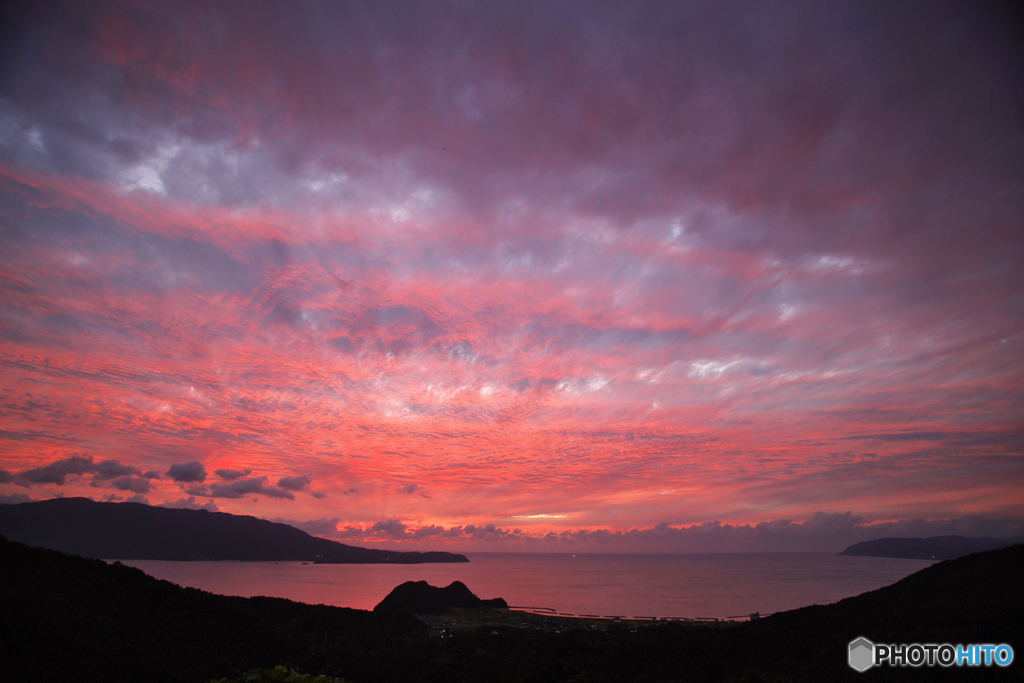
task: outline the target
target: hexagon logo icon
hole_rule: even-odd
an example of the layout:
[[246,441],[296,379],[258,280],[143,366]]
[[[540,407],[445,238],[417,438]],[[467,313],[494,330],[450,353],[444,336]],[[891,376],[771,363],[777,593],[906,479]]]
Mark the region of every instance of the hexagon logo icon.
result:
[[874,654],[874,644],[862,636],[849,643],[848,656],[848,660],[849,666],[859,672],[863,672],[873,666]]

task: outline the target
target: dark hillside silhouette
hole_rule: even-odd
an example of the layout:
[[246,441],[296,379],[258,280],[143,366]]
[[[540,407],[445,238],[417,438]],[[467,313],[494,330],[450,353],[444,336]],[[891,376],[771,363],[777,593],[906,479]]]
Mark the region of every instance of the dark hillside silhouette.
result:
[[287,662],[324,665],[326,652],[369,662],[358,670],[363,681],[373,665],[366,652],[412,638],[426,639],[426,627],[411,617],[318,605],[312,606],[274,598],[242,598],[217,595],[155,579],[137,569],[0,540],[0,679],[7,683],[19,681],[66,681],[87,682],[173,681],[201,683],[239,671]]
[[91,558],[112,559],[273,561],[322,561],[346,563],[382,563],[403,564],[449,562],[468,562],[466,556],[443,552],[400,552],[355,547],[312,536],[294,527],[251,517],[210,511],[161,508],[135,503],[99,503],[83,498],[63,498],[15,505],[0,505],[0,533],[10,540]]
[[369,612],[267,598],[242,598],[219,596],[153,579],[137,569],[0,540],[0,671],[4,683],[93,682],[199,683],[285,663],[307,673],[337,675],[358,683],[485,681],[499,683],[551,682],[630,683],[665,681],[838,681],[975,680],[996,681],[1020,680],[1020,661],[1006,668],[878,668],[861,675],[846,666],[846,644],[861,635],[877,643],[1005,643],[1024,653],[1024,545],[938,563],[888,587],[830,605],[809,607],[727,627],[679,623],[623,623],[597,628],[563,619],[560,633],[507,626],[458,631],[436,639],[422,622],[399,612]]

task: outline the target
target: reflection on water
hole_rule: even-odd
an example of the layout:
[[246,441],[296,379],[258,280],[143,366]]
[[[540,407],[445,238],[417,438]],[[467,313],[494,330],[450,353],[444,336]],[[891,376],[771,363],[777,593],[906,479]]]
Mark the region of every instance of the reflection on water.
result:
[[129,560],[123,562],[158,578],[224,595],[281,597],[308,603],[371,609],[402,581],[421,580],[440,587],[459,579],[481,598],[503,597],[511,606],[551,608],[561,613],[632,617],[722,617],[789,610],[813,604],[826,604],[891,584],[927,566],[933,561],[839,556],[825,553],[642,555],[467,553],[471,563],[410,565],[318,565],[293,562],[180,562]]

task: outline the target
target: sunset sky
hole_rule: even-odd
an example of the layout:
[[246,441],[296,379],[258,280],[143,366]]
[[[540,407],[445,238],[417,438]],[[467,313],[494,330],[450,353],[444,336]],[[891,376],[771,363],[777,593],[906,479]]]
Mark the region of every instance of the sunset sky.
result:
[[0,502],[71,496],[212,509],[279,520],[346,543],[408,549],[651,551],[834,549],[878,535],[1024,535],[1024,59],[1017,18],[997,4],[923,2],[109,2],[26,2],[5,11],[0,57]]

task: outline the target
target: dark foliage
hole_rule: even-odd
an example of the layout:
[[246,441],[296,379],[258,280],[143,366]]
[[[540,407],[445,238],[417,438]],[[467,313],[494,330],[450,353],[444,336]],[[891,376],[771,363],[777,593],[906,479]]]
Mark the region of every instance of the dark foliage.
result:
[[[370,661],[374,652],[403,651],[406,639],[428,642],[427,627],[410,617],[317,605],[313,606],[275,598],[243,598],[220,596],[154,579],[137,569],[4,541],[0,541],[0,665],[0,680],[11,681],[203,681],[258,667],[270,667],[282,663],[302,664],[306,670],[322,669],[334,661]],[[356,667],[361,681],[373,667]]]
[[13,505],[0,505],[0,532],[10,540],[92,558],[122,559],[275,561],[301,560],[346,563],[378,563],[407,564],[427,562],[468,562],[466,556],[441,552],[424,553],[388,551],[355,547],[312,536],[294,527],[251,517],[202,510],[168,509],[133,503],[99,503],[83,498],[65,498]]
[[571,627],[558,633],[510,627],[484,627],[442,639],[431,636],[425,625],[404,614],[305,605],[280,599],[223,597],[158,581],[135,569],[0,541],[0,679],[6,682],[75,681],[186,681],[197,683],[285,663],[312,674],[325,673],[360,683],[485,681],[512,682],[795,681],[930,680],[1021,680],[1021,662],[1006,668],[880,668],[859,675],[846,665],[846,643],[860,635],[882,643],[1009,643],[1019,655],[1024,650],[1024,545],[938,563],[891,586],[831,605],[810,607],[724,628],[685,623],[611,624],[607,630]]

